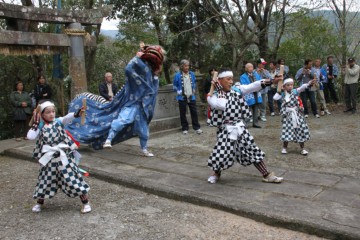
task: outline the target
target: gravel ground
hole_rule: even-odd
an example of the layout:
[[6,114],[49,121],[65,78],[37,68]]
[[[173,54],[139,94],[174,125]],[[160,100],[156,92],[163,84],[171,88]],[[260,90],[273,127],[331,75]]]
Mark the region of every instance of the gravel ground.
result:
[[85,179],[91,185],[90,199],[93,209],[91,213],[83,215],[79,212],[81,205],[80,200],[69,198],[60,192],[53,199],[46,201],[42,212],[37,214],[30,211],[34,201],[31,197],[36,181],[38,169],[38,165],[30,162],[0,156],[0,184],[1,188],[0,205],[0,239],[131,239],[249,239],[253,240],[260,239],[322,239],[317,237],[271,226],[221,211],[171,200],[98,180],[90,177]]
[[[249,131],[254,137],[256,143],[266,154],[266,163],[273,166],[291,169],[298,169],[334,173],[356,177],[360,177],[360,160],[359,156],[360,148],[360,114],[343,113],[343,106],[330,105],[329,108],[333,114],[316,118],[310,114],[308,119],[306,120],[310,129],[311,139],[305,143],[305,148],[310,152],[307,157],[300,155],[300,148],[298,144],[293,143],[289,143],[288,155],[281,155],[282,142],[280,141],[281,125],[281,120],[280,116],[267,116],[267,122],[258,121],[263,128],[257,129],[249,127]],[[167,149],[187,153],[192,153],[202,157],[206,167],[206,162],[216,141],[216,128],[212,127],[207,127],[204,120],[201,122],[204,133],[198,136],[193,130],[190,130],[188,135],[183,135],[180,130],[177,132],[165,132],[162,134],[155,134],[149,141],[149,146],[156,148],[163,146]],[[130,144],[139,145],[138,139],[132,139],[127,142]]]

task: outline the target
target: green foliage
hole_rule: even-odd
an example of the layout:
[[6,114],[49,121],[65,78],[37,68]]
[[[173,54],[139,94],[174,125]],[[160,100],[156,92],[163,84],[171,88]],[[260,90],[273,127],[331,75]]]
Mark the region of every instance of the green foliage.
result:
[[36,70],[34,70],[32,65],[28,58],[24,56],[20,57],[13,57],[0,55],[0,120],[0,124],[1,128],[0,135],[0,139],[13,138],[13,114],[12,116],[13,109],[10,100],[10,95],[14,90],[14,86],[17,81],[21,80],[24,84],[24,91],[31,92],[34,86],[34,81]]
[[100,82],[104,80],[104,76],[106,72],[111,72],[113,76],[113,81],[121,87],[125,81],[125,75],[124,70],[126,65],[135,55],[139,48],[138,44],[130,44],[123,41],[116,41],[112,43],[106,40],[104,42],[98,45],[95,59],[94,72],[93,74],[94,78],[88,80],[88,91],[93,93],[98,94],[98,86]]
[[117,37],[117,39],[121,41],[122,42],[126,42],[130,44],[137,44],[138,47],[141,40],[142,41],[147,44],[158,44],[158,41],[155,29],[147,24],[140,22],[134,21],[136,22],[131,22],[125,23],[125,22],[119,25],[119,33]]
[[328,55],[335,55],[337,52],[337,39],[334,33],[334,28],[327,20],[322,17],[316,17],[302,16],[298,13],[296,13],[291,16],[293,20],[287,28],[285,38],[286,39],[280,46],[278,53],[279,58],[284,58],[289,66],[293,76],[299,68],[303,65],[305,59],[312,59],[319,58],[324,61]]

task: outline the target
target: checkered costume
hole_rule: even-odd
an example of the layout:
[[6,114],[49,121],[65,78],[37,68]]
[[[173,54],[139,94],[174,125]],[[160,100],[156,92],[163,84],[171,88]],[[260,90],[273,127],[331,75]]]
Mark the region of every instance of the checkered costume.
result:
[[[304,118],[303,114],[300,110],[300,105],[298,99],[298,93],[294,88],[290,95],[290,101],[286,102],[283,95],[281,109],[280,113],[283,118],[282,121],[282,129],[281,136],[280,140],[286,142],[290,142],[290,141],[302,143],[310,139],[310,134],[308,126]],[[287,108],[296,108],[296,112],[298,119],[299,123],[297,127],[293,127],[291,115],[287,110]]]
[[[52,198],[57,192],[59,188],[68,196],[71,197],[86,195],[90,189],[89,185],[84,181],[78,167],[75,163],[75,158],[72,149],[64,149],[69,162],[67,165],[63,165],[63,164],[59,157],[60,156],[59,152],[55,152],[49,162],[44,166],[42,166],[39,172],[38,181],[35,190],[33,194],[33,198],[38,199]],[[34,150],[33,157],[37,159],[41,158],[44,153],[41,153],[41,150],[44,145],[56,146],[60,143],[64,143],[72,147],[74,143],[64,130],[63,124],[60,121],[56,120],[48,124],[46,124],[40,129],[40,133]]]
[[227,124],[235,125],[239,122],[247,118],[251,117],[251,113],[241,93],[233,88],[230,92],[224,93],[224,97],[228,99],[226,106],[224,111],[213,109],[212,110],[208,123],[213,126],[217,126],[218,128],[217,142],[208,160],[208,166],[214,170],[212,171],[219,171],[224,170],[232,166],[235,160],[239,162],[242,165],[246,166],[255,163],[259,163],[264,159],[265,155],[255,143],[254,139],[246,128],[244,126],[243,132],[239,134],[237,140],[231,140],[226,129]]

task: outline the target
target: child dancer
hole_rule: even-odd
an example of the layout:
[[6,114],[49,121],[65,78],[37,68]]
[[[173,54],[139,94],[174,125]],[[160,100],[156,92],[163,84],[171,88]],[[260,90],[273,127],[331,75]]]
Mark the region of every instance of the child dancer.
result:
[[[82,116],[84,110],[81,108],[75,113],[68,113],[65,117],[55,118],[55,106],[50,100],[38,105],[38,110],[34,110],[34,122],[27,135],[28,138],[33,140],[36,139],[36,145],[32,156],[40,161],[41,167],[38,178],[38,181],[32,198],[37,199],[37,203],[32,209],[33,212],[40,212],[45,198],[53,198],[59,188],[69,197],[74,197],[79,196],[83,204],[80,212],[87,213],[91,211],[87,194],[90,189],[89,185],[85,182],[76,163],[74,154],[77,146],[65,131],[64,126],[76,117]],[[40,123],[40,116],[42,121]]]
[[315,80],[312,80],[308,83],[303,85],[297,89],[293,89],[294,85],[294,80],[290,78],[284,79],[283,87],[284,93],[276,93],[274,96],[274,100],[278,100],[282,99],[281,111],[280,113],[283,118],[282,123],[282,128],[281,141],[283,141],[283,145],[282,154],[287,154],[288,141],[299,142],[301,149],[301,154],[305,156],[308,154],[308,151],[304,149],[304,142],[310,139],[310,134],[309,129],[301,112],[301,108],[298,97],[300,92],[304,91],[307,88],[312,86],[315,82]]
[[216,183],[219,179],[222,171],[232,166],[236,160],[242,165],[246,166],[253,164],[260,172],[263,176],[263,181],[273,183],[281,183],[284,178],[275,176],[275,174],[268,171],[263,160],[265,156],[264,152],[256,145],[253,138],[245,126],[245,119],[251,117],[251,113],[243,97],[243,95],[256,91],[266,87],[266,85],[270,85],[270,81],[265,79],[246,85],[237,85],[233,87],[233,75],[232,71],[222,70],[219,74],[215,73],[215,77],[208,95],[207,100],[212,109],[211,116],[208,123],[213,126],[218,127],[217,142],[208,160],[208,166],[213,169],[213,173],[208,179],[208,183]]

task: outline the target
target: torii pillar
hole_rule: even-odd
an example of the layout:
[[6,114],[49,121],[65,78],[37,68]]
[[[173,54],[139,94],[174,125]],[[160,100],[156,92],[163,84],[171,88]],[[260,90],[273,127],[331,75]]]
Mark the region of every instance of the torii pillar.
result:
[[87,91],[87,81],[85,64],[84,41],[84,37],[86,33],[81,27],[81,23],[71,23],[65,31],[69,36],[71,45],[70,48],[69,71],[72,80],[71,87],[71,98],[74,98],[76,95]]

